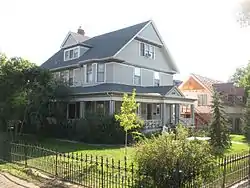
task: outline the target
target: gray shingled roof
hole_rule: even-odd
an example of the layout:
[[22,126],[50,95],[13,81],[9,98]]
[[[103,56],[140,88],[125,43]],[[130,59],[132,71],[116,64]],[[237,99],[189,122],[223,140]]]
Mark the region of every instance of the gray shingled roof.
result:
[[93,59],[97,59],[111,57],[113,56],[130,40],[148,23],[151,21],[147,21],[142,23],[141,23],[128,27],[108,33],[91,38],[87,40],[82,43],[83,45],[85,44],[92,47],[87,51],[87,52],[77,59],[66,61],[64,61],[64,49],[61,49],[57,52],[54,55],[41,65],[42,68],[50,69],[73,65],[77,64],[79,61],[83,61]]
[[71,90],[72,94],[81,94],[79,93],[85,94],[99,92],[122,92],[120,93],[128,92],[128,93],[133,91],[134,87],[136,89],[136,93],[139,94],[155,94],[166,95],[174,86],[156,86],[158,87],[151,86],[147,87],[139,86],[134,86],[121,84],[109,83],[104,83],[99,85],[84,87],[72,87]]

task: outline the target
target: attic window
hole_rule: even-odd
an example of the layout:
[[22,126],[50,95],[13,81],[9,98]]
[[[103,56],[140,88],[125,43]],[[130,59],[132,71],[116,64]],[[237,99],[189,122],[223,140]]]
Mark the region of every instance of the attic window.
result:
[[80,52],[80,47],[78,47],[80,46],[76,47],[64,50],[64,61],[66,61],[74,59],[79,58]]
[[140,45],[140,56],[143,56],[151,59],[155,59],[155,47],[151,45],[144,43],[141,42]]

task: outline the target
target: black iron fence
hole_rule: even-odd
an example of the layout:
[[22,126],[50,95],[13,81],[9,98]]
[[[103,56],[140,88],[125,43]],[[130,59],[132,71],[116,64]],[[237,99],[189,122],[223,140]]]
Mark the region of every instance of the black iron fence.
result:
[[[125,156],[124,160],[115,161],[114,159],[106,158],[97,156],[78,154],[80,153],[62,153],[44,148],[40,146],[26,144],[24,143],[9,143],[9,150],[10,154],[8,159],[5,159],[10,162],[23,165],[27,167],[34,168],[67,181],[85,186],[86,187],[108,187],[112,188],[117,187],[157,187],[154,181],[154,177],[149,176],[145,173],[141,173],[138,167],[138,165],[129,160]],[[244,152],[246,153],[237,154],[222,158],[219,158],[217,166],[218,170],[217,176],[215,177],[213,181],[207,182],[202,181],[202,187],[229,187],[239,182],[250,178],[250,152]],[[177,175],[173,180],[174,183],[170,186],[166,184],[166,187],[197,187],[195,181],[199,173],[192,172],[189,179],[182,182],[181,175]]]

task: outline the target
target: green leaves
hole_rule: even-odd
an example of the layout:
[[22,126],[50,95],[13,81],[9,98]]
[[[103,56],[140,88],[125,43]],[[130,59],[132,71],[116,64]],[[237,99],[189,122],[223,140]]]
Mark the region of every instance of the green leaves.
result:
[[[131,131],[141,127],[143,123],[143,121],[137,116],[136,112],[139,106],[140,105],[136,103],[136,98],[135,100],[136,94],[136,90],[134,89],[131,96],[125,93],[123,97],[123,101],[122,103],[121,110],[120,114],[115,115],[116,120],[120,122],[120,126],[123,127],[124,130],[126,134],[125,137],[125,154],[126,156],[127,138],[128,134],[127,136],[128,131]],[[135,135],[135,131],[133,131],[134,135],[138,138],[139,134],[137,131]]]
[[[48,107],[48,103],[53,100],[61,98],[69,93],[65,92],[65,95],[61,94],[59,98],[57,90],[62,87],[66,87],[65,85],[54,80],[52,74],[47,70],[42,69],[34,64],[30,62],[19,57],[10,58],[8,59],[4,54],[0,54],[0,116],[0,120],[3,122],[11,120],[24,120],[31,117],[33,115],[41,121],[47,116],[49,112]],[[6,122],[4,127],[1,128],[6,129]]]
[[123,102],[121,108],[121,113],[117,115],[115,115],[116,120],[120,122],[120,125],[124,128],[125,132],[141,127],[143,122],[138,117],[136,113],[137,110],[139,106],[140,105],[136,103],[135,95],[136,97],[136,90],[134,89],[131,96],[127,96],[129,95],[125,93],[123,97]]
[[[145,173],[149,175],[153,180],[155,187],[160,187],[164,188],[167,184],[169,188],[170,187],[180,187],[178,182],[182,182],[183,186],[190,181],[194,181],[195,187],[201,187],[199,179],[200,178],[204,181],[211,179],[215,174],[216,169],[215,166],[215,159],[211,153],[211,149],[207,141],[201,141],[197,140],[191,141],[187,140],[188,132],[185,128],[179,125],[176,130],[176,134],[172,132],[170,133],[165,133],[156,137],[149,139],[145,139],[140,142],[136,145],[136,155],[135,159],[138,164],[140,173]],[[194,177],[191,173],[195,172],[199,172],[199,176]],[[180,172],[180,176],[176,176],[176,171]]]

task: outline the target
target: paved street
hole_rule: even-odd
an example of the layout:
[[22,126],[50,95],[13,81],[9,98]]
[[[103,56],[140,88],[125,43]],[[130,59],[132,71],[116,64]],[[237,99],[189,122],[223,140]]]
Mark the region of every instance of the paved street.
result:
[[39,187],[31,183],[29,183],[23,180],[17,178],[6,173],[0,173],[0,188],[39,188]]

